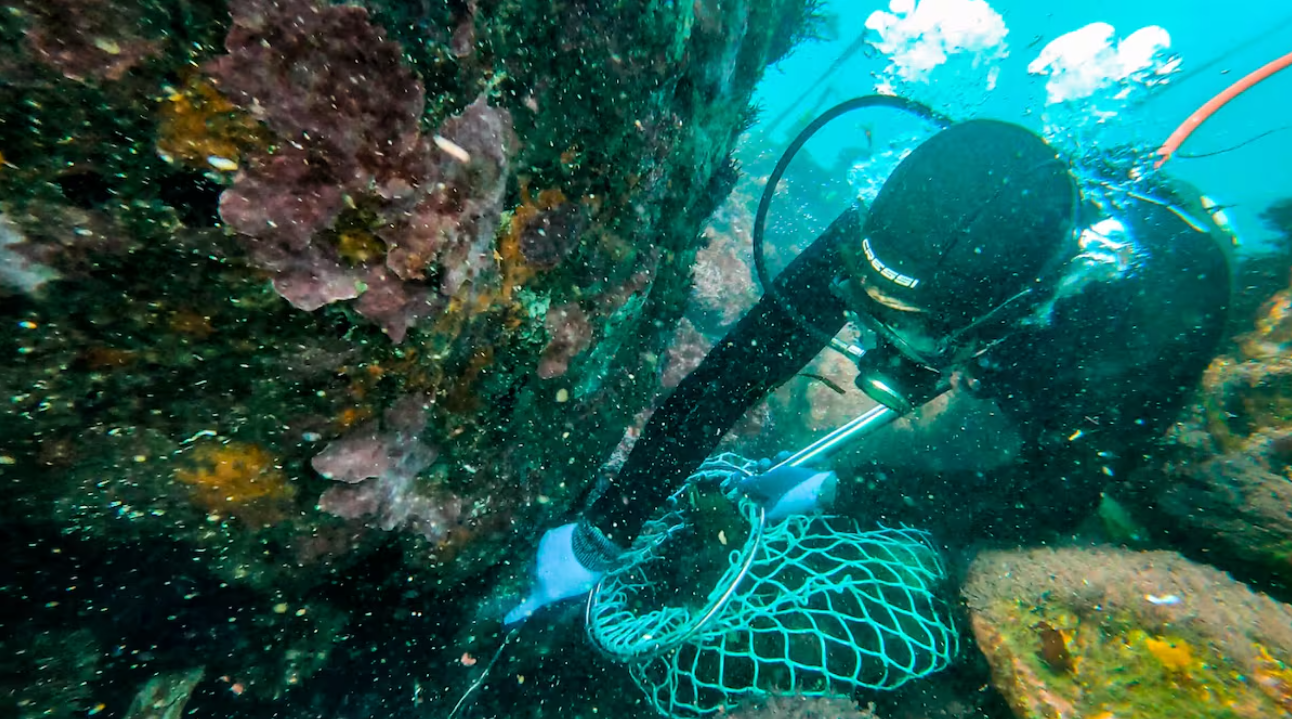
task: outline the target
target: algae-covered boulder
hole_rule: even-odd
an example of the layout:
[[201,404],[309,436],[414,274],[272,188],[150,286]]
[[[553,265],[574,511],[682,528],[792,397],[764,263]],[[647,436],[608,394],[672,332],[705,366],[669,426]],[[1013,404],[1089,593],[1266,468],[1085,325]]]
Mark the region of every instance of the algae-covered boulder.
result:
[[1109,548],[1069,548],[985,552],[972,561],[963,591],[970,612],[973,632],[991,667],[994,682],[1021,719],[1085,719],[1272,718],[1292,715],[1292,608],[1253,591],[1217,569],[1193,563],[1172,552],[1138,552]]

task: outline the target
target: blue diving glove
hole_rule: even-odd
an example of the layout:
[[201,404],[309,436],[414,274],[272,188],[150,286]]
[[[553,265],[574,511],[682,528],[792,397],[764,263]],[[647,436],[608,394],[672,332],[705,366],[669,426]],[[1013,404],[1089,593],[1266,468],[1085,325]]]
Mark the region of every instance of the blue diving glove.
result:
[[[837,492],[838,478],[834,472],[793,466],[783,466],[737,480],[738,489],[765,508],[767,520],[774,521],[796,515],[809,514],[829,509],[833,504]],[[770,466],[771,462],[764,460],[759,468],[765,463]]]
[[597,529],[586,522],[575,522],[549,530],[542,536],[538,547],[532,587],[529,595],[505,616],[504,625],[510,625],[524,621],[540,608],[561,600],[587,594],[605,572],[616,565],[622,550]]

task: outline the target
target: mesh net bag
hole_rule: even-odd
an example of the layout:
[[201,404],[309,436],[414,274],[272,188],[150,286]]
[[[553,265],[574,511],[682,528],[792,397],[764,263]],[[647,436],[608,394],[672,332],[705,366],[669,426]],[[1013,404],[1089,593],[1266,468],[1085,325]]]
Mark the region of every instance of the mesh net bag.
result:
[[[696,717],[714,714],[754,698],[793,693],[808,696],[847,695],[857,688],[890,689],[945,668],[959,649],[946,592],[946,568],[927,534],[910,528],[882,528],[861,533],[850,520],[836,517],[794,517],[769,525],[759,507],[732,489],[737,478],[754,473],[754,463],[728,454],[707,462],[670,504],[669,513],[649,527],[634,548],[631,561],[602,580],[589,599],[587,627],[593,643],[605,653],[628,664],[631,675],[657,710],[671,717]],[[719,497],[726,506],[699,498],[698,488],[715,479],[727,490]]]

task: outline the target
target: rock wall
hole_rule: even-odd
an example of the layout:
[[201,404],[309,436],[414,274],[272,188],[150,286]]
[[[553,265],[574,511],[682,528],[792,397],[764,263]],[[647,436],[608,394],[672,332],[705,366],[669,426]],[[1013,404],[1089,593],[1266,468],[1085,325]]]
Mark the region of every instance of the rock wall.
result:
[[[501,616],[479,598],[519,572],[541,530],[575,512],[625,430],[659,390],[660,359],[684,306],[704,223],[737,179],[729,153],[750,116],[749,97],[763,70],[810,30],[815,5],[808,0],[718,3],[450,0],[331,3],[320,0],[147,1],[29,0],[0,17],[0,314],[1,384],[11,410],[0,416],[0,475],[10,492],[0,515],[13,530],[5,550],[43,558],[56,544],[64,562],[19,561],[16,583],[75,584],[83,591],[42,609],[34,592],[9,613],[59,624],[83,622],[102,647],[149,646],[147,660],[102,659],[105,686],[191,668],[193,651],[211,657],[190,709],[236,683],[244,700],[291,708],[329,701],[363,713],[395,694],[450,704],[470,678],[467,616]],[[331,652],[341,640],[371,643],[361,652]]]

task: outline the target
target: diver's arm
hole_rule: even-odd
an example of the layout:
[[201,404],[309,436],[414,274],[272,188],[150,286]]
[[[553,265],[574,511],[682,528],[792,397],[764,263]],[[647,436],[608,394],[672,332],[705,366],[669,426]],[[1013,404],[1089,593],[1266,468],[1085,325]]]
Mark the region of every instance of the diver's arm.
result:
[[[773,298],[765,294],[655,411],[621,471],[587,512],[587,520],[620,546],[629,546],[643,524],[690,473],[709,455],[725,433],[752,406],[773,389],[799,372],[824,347],[821,341],[795,323]],[[775,279],[776,289],[809,322],[831,337],[845,325],[844,305],[829,290],[839,267],[838,239],[860,232],[862,211],[856,206],[846,211]]]

